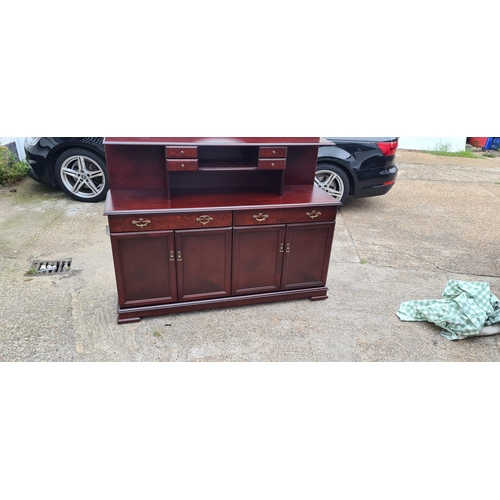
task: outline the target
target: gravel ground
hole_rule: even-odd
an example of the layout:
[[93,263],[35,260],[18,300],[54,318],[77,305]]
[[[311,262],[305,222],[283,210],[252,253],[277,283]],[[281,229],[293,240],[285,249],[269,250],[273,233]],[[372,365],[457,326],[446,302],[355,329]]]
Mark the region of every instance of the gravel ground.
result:
[[[14,189],[0,188],[0,251],[3,259],[0,274],[0,360],[5,361],[500,361],[500,335],[450,342],[439,334],[440,329],[429,323],[402,323],[395,314],[401,302],[414,299],[439,298],[448,279],[488,281],[494,294],[500,297],[500,255],[499,238],[500,158],[464,158],[437,156],[426,153],[399,150],[397,158],[401,171],[394,188],[385,196],[348,201],[339,214],[330,266],[328,300],[316,302],[305,300],[170,315],[143,319],[140,323],[116,325],[116,292],[111,252],[102,203],[92,204],[78,203],[27,178]],[[31,276],[27,273],[33,260],[73,258],[72,272],[64,276]]]

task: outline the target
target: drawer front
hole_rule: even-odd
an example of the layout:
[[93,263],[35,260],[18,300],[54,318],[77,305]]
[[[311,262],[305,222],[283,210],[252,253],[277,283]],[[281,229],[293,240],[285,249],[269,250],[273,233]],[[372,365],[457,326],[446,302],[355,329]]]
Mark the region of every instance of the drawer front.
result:
[[261,170],[284,170],[286,167],[286,160],[284,159],[259,159],[258,162],[258,169]]
[[197,153],[197,147],[190,146],[186,147],[172,147],[166,146],[166,158],[181,159],[187,158],[188,159],[194,159],[198,158]]
[[337,207],[324,206],[308,207],[284,209],[258,210],[260,209],[235,211],[234,218],[234,225],[238,226],[276,224],[290,223],[311,222],[331,221],[335,220]]
[[287,155],[287,147],[260,147],[259,150],[259,158],[285,158]]
[[190,160],[171,160],[167,159],[167,169],[170,171],[198,171],[198,160],[188,159]]
[[225,227],[232,226],[232,212],[229,211],[225,212],[207,212],[160,215],[124,216],[109,216],[109,227],[111,233],[148,231],[180,229],[189,229],[219,227]]

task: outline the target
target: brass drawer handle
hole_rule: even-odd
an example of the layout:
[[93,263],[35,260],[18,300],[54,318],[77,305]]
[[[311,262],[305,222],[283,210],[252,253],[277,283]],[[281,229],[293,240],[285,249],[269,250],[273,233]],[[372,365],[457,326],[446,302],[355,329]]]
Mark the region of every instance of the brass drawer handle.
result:
[[177,253],[177,261],[180,261],[178,262],[182,261],[182,258],[181,253],[179,250]]
[[290,243],[287,243],[286,246],[286,253],[290,253]]
[[172,261],[175,261],[174,252],[175,251],[170,251],[170,259],[168,260]]
[[184,162],[183,164],[182,162],[181,167],[184,168],[185,166]]
[[266,220],[269,216],[268,214],[264,214],[260,213],[257,215],[253,215],[253,218],[259,222],[262,222]]
[[197,218],[196,217],[196,221],[201,223],[201,224],[205,225],[211,221],[215,220],[210,216],[206,215],[203,215]]
[[143,218],[138,219],[140,220],[133,220],[132,223],[138,227],[143,228],[152,222],[149,220],[143,220]]
[[282,242],[280,245],[280,248],[279,252],[282,253],[284,252],[284,245]]
[[321,212],[313,210],[312,212],[307,212],[306,214],[312,219],[313,219],[321,215]]

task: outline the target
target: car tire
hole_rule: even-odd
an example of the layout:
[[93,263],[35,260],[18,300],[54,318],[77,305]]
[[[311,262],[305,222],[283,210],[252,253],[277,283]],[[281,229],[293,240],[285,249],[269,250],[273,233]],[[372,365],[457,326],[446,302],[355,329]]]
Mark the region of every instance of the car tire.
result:
[[59,186],[64,192],[77,201],[88,202],[96,202],[104,200],[109,187],[107,168],[104,158],[90,150],[83,148],[72,148],[62,153],[56,160],[54,174]]
[[316,167],[315,184],[329,194],[334,198],[342,203],[344,203],[349,195],[350,185],[348,177],[344,170],[341,167],[331,163],[323,162],[319,162]]

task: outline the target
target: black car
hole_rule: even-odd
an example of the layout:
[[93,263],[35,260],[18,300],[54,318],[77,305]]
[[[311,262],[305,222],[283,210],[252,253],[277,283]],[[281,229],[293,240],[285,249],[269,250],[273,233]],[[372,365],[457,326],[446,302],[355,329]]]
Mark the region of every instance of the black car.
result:
[[398,145],[398,137],[365,137],[350,138],[327,137],[335,146],[321,146],[319,150],[315,184],[343,203],[349,195],[358,198],[382,195],[387,193],[394,185],[398,170],[395,160],[395,156]]
[[78,137],[74,138],[64,137],[43,137],[39,138],[29,137],[25,141],[26,158],[30,166],[29,175],[35,180],[63,190],[75,200],[87,202],[94,202],[104,200],[109,187],[103,142],[103,138],[87,137]]
[[[349,195],[357,198],[382,195],[388,192],[395,183],[398,170],[394,160],[398,144],[398,138],[391,137],[365,138],[329,138],[335,145],[320,146],[316,174],[316,185],[343,203]],[[103,200],[109,187],[103,142],[103,138],[59,138],[51,137],[31,138],[25,140],[26,157],[30,166],[30,176],[35,180],[61,189],[78,201],[94,202]]]

